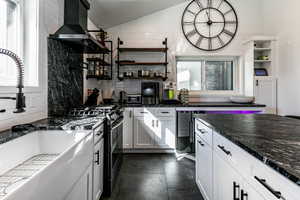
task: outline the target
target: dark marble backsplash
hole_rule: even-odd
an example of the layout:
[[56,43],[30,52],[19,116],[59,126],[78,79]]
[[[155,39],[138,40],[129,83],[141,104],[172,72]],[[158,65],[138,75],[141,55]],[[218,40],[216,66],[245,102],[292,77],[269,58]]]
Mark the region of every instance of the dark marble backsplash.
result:
[[[76,52],[76,48],[73,47],[61,41],[49,38],[48,39],[48,112],[50,116],[64,115],[70,109],[82,105],[83,97],[83,71],[79,69],[83,61],[83,54]],[[69,69],[71,68],[78,68],[76,69]]]

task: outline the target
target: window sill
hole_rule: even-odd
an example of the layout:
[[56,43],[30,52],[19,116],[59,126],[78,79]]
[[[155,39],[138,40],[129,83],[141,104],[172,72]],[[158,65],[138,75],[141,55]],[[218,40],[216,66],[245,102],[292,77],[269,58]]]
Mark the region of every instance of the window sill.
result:
[[[189,91],[189,95],[191,96],[202,97],[228,97],[236,95],[243,95],[238,91]],[[179,94],[179,91],[178,92]]]
[[[15,93],[17,92],[17,88],[14,86],[0,86],[0,94],[8,94]],[[24,93],[38,93],[42,92],[42,90],[40,86],[36,87],[26,87],[25,85],[24,89]]]

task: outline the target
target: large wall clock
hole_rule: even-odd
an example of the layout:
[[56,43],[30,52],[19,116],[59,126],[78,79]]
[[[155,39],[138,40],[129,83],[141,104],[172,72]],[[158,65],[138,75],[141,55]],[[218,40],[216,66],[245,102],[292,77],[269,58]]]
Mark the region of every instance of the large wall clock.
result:
[[206,51],[215,51],[223,48],[229,44],[234,38],[237,32],[238,26],[238,18],[235,10],[231,4],[226,0],[192,0],[185,9],[182,18],[182,29],[185,36],[188,41],[194,46],[199,49]]

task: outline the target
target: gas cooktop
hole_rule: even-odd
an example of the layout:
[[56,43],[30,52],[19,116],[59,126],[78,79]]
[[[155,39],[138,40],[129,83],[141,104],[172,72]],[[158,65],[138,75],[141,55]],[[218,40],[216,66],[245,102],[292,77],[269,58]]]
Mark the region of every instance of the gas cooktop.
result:
[[77,108],[73,109],[69,112],[68,117],[75,118],[69,122],[61,126],[63,130],[83,130],[81,129],[88,130],[93,129],[93,126],[97,124],[97,123],[101,123],[106,118],[113,122],[117,120],[121,114],[120,115],[121,109],[114,105],[110,105],[112,106],[97,106],[93,107]]
[[85,118],[74,120],[71,121],[61,126],[62,129],[65,130],[92,130],[95,125],[99,123],[102,123],[105,117],[101,116],[96,116],[98,117],[91,117]]

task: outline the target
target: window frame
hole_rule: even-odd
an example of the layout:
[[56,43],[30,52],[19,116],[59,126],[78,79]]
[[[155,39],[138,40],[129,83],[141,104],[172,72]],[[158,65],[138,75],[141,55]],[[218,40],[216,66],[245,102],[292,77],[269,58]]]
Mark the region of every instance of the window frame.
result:
[[[177,64],[179,62],[189,62],[189,61],[193,62],[197,61],[202,63],[202,64],[209,61],[233,61],[234,65],[233,70],[233,90],[205,90],[207,89],[201,90],[190,90],[189,93],[191,95],[212,96],[226,96],[239,95],[242,93],[243,83],[243,73],[242,60],[241,56],[176,56],[176,84],[178,84],[177,79],[177,73],[178,69]],[[203,85],[206,79],[202,77],[201,86],[203,89]],[[204,73],[205,70],[203,66],[201,74],[205,74]],[[177,91],[179,92],[180,91],[177,87]]]
[[[39,40],[40,34],[39,30],[40,26],[40,12],[39,8],[40,5],[39,0],[35,0],[34,2],[36,5],[35,13],[36,15],[36,23],[35,27],[37,31],[36,32],[36,41],[37,39],[35,52],[36,54],[36,67],[38,79],[38,85],[36,86],[27,86],[26,83],[26,78],[25,76],[24,79],[25,84],[24,91],[26,93],[38,93],[42,92],[41,77],[41,70],[39,66],[40,66],[39,50],[40,46]],[[25,32],[24,26],[26,15],[25,6],[26,0],[8,0],[15,2],[19,4],[18,9],[18,23],[19,28],[18,29],[20,33],[18,37],[18,49],[20,49],[16,52],[19,57],[21,57],[22,61],[25,62],[24,58],[25,42],[26,33]],[[0,94],[8,94],[15,93],[16,91],[16,86],[6,86],[0,85]],[[29,71],[27,70],[25,65],[25,75],[26,77],[26,71]]]

